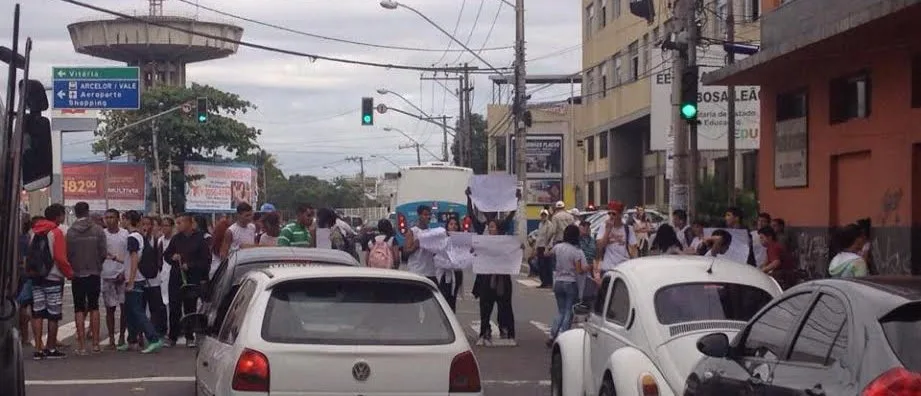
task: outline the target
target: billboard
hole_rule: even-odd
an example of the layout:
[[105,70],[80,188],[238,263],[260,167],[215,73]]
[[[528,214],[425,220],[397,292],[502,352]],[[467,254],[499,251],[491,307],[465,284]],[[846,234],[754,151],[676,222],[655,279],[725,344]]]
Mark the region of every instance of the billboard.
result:
[[[543,179],[562,179],[563,175],[563,135],[559,134],[547,135],[535,134],[527,136],[526,141],[526,151],[527,173],[528,178]],[[515,137],[511,136],[509,145],[511,154],[508,158],[510,163],[507,169],[511,169],[510,173],[516,173],[515,152]]]
[[186,210],[192,212],[233,212],[239,203],[246,202],[255,206],[258,196],[258,173],[255,168],[248,164],[230,163],[217,163],[185,162],[186,186]]
[[[700,123],[698,127],[698,150],[726,150],[728,146],[727,139],[728,126],[727,117],[727,86],[708,86],[700,85],[698,97],[698,119]],[[653,73],[651,81],[650,136],[650,149],[656,151],[665,151],[668,147],[668,140],[673,113],[679,111],[672,104],[672,77],[668,65],[669,61]],[[736,148],[741,150],[758,149],[760,145],[760,86],[736,86]],[[713,45],[698,51],[698,61],[700,73],[698,81],[703,74],[719,69],[724,64],[725,52],[721,47]],[[651,59],[667,59],[660,49],[651,49]],[[736,55],[737,60],[743,59],[746,55]]]
[[527,205],[544,206],[551,206],[558,201],[563,201],[563,184],[561,179],[529,179],[526,184],[525,195]]
[[[146,164],[139,163],[98,162],[67,162],[62,164],[62,185],[64,204],[68,206],[72,206],[81,201],[87,202],[92,211],[101,211],[111,208],[123,211],[128,210],[135,210],[142,211],[146,210],[147,183],[146,172]],[[105,182],[108,174],[108,183]],[[105,199],[108,198],[108,206]]]

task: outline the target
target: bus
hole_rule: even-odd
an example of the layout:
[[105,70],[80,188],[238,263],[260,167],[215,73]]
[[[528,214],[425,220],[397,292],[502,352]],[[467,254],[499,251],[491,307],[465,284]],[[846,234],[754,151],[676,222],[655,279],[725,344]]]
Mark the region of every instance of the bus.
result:
[[443,162],[432,162],[427,164],[402,168],[398,176],[396,192],[394,194],[395,228],[397,232],[397,241],[402,247],[403,241],[403,234],[418,221],[417,209],[420,205],[431,208],[432,216],[430,228],[443,227],[451,217],[457,219],[465,230],[469,229],[472,223],[471,219],[467,217],[467,198],[465,192],[473,172],[471,168],[453,166]]
[[[0,47],[0,62],[9,66],[5,100],[0,100],[0,182],[0,219],[4,219],[4,227],[0,232],[0,322],[0,395],[25,396],[22,338],[18,328],[18,308],[16,296],[19,286],[20,255],[18,244],[22,226],[19,221],[23,213],[20,204],[22,189],[33,191],[50,186],[52,174],[51,122],[40,113],[48,109],[48,98],[43,85],[39,81],[29,79],[29,66],[32,41],[27,37],[21,54],[19,47],[20,5],[16,4],[14,9],[11,48]],[[22,80],[18,81],[20,69],[22,73]]]

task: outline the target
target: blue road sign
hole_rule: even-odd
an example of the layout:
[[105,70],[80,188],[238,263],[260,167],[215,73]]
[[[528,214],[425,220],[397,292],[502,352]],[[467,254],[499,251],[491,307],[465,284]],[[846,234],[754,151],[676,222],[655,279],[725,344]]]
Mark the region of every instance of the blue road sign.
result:
[[54,67],[52,71],[54,93],[53,105],[54,109],[87,109],[110,110],[136,110],[140,108],[140,100],[139,67]]

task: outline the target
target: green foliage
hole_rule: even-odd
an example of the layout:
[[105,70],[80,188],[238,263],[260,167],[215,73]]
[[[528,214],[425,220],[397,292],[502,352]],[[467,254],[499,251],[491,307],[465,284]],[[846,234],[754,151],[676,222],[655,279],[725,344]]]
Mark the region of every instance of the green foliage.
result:
[[[268,201],[272,203],[280,210],[294,210],[299,203],[309,203],[315,206],[323,206],[337,208],[361,207],[362,202],[362,193],[359,185],[343,178],[339,178],[332,181],[323,180],[314,176],[294,174],[288,177],[286,181],[274,182],[269,177],[269,194]],[[375,205],[370,199],[368,205]]]
[[[724,181],[718,180],[711,176],[706,176],[700,180],[698,187],[698,192],[696,208],[696,220],[702,221],[706,224],[712,226],[719,226],[725,223],[724,217],[726,210],[729,206],[729,189]],[[739,207],[745,215],[746,219],[746,223],[752,223],[757,217],[759,211],[759,207],[756,195],[754,191],[741,191],[737,193],[735,206]]]
[[[488,173],[488,140],[487,123],[485,119],[481,114],[473,113],[471,116],[471,123],[473,132],[471,136],[472,146],[472,168],[475,174],[484,174]],[[455,160],[455,165],[459,165],[459,150],[456,139],[451,145],[451,152]],[[459,123],[455,125],[459,129]]]

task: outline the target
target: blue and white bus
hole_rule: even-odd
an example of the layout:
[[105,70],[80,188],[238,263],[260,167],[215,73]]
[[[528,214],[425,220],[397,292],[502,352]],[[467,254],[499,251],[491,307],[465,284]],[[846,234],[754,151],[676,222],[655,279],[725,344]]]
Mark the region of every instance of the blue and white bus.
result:
[[472,223],[467,216],[467,199],[465,192],[473,172],[471,168],[459,167],[442,162],[432,162],[424,165],[406,167],[401,169],[393,202],[396,220],[394,225],[398,234],[397,241],[402,247],[403,241],[403,233],[414,225],[418,221],[417,208],[422,205],[431,208],[432,217],[430,228],[443,227],[450,218],[456,218],[464,229],[469,229]]

